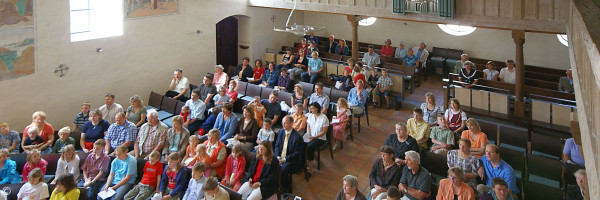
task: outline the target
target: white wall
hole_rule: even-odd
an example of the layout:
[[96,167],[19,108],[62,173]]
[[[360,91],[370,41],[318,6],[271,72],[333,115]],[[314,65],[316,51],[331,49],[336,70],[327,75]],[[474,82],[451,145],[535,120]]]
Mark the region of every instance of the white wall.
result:
[[[181,0],[181,14],[144,18],[124,21],[124,36],[71,43],[69,32],[69,0],[53,0],[51,1],[35,1],[37,70],[35,74],[0,82],[0,92],[4,97],[0,104],[0,122],[8,122],[13,130],[21,131],[30,122],[33,111],[42,110],[48,114],[48,120],[56,129],[71,124],[74,116],[78,111],[82,101],[91,101],[93,109],[99,107],[103,102],[104,95],[110,92],[116,95],[116,102],[129,107],[129,97],[136,94],[141,95],[146,102],[150,91],[165,93],[174,68],[181,68],[192,83],[199,84],[203,74],[214,71],[213,67],[216,63],[215,49],[215,39],[216,23],[230,15],[249,15],[253,33],[240,33],[250,34],[251,58],[264,58],[265,48],[270,47],[280,48],[282,44],[286,44],[293,35],[273,32],[273,27],[283,25],[290,11],[261,8],[249,8],[246,1],[228,0]],[[66,64],[71,68],[66,77],[58,78],[53,75],[53,69],[60,64]],[[95,48],[103,48],[104,52],[96,54]],[[273,14],[278,18],[275,22],[270,21]],[[203,34],[197,34],[195,30],[201,30]]]
[[[435,24],[411,22],[385,19],[378,19],[375,24],[368,26],[359,26],[358,33],[359,41],[363,42],[383,44],[386,38],[391,39],[394,46],[397,46],[402,41],[406,42],[410,48],[416,46],[422,41],[426,42],[428,45],[427,49],[431,50],[433,46],[456,49],[461,49],[472,57],[502,61],[509,58],[515,59],[515,45],[511,35],[511,31],[479,28],[471,34],[466,36],[453,36],[445,33]],[[566,69],[569,65],[569,61],[568,48],[562,45],[557,39],[555,34],[527,33],[524,48],[525,64],[530,65],[561,69]],[[307,24],[315,26],[326,26],[326,30],[316,33],[316,35],[325,36],[332,34],[339,38],[351,40],[352,36],[350,21],[348,22],[345,15],[339,15],[308,12],[304,12],[304,19]]]

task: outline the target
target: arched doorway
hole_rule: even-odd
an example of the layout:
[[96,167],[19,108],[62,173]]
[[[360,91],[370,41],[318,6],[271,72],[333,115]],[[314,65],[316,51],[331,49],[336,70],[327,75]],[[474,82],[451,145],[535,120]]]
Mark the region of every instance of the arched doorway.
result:
[[225,68],[225,72],[229,72],[230,66],[237,66],[238,50],[237,48],[238,44],[238,21],[235,17],[231,16],[222,20],[216,24],[216,47],[217,63],[223,65]]

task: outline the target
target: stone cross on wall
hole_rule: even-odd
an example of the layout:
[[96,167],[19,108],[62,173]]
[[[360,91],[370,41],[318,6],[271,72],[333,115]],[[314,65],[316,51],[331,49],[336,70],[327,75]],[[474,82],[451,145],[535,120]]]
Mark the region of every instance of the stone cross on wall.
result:
[[69,69],[69,67],[63,64],[61,64],[54,70],[54,74],[58,77],[64,77],[67,73]]

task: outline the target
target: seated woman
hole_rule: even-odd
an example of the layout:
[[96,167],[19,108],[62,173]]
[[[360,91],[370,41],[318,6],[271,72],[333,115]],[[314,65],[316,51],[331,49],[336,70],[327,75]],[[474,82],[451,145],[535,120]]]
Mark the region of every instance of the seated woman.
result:
[[[71,179],[78,180],[80,175],[80,170],[79,166],[80,160],[79,156],[75,153],[75,149],[73,145],[65,145],[61,150],[61,155],[57,163],[57,165],[55,173],[55,177],[59,177],[67,174],[71,174],[72,175]],[[57,183],[55,178],[55,180],[52,181],[52,185],[53,184]]]
[[335,200],[352,200],[350,199],[357,200],[367,200],[365,196],[358,190],[358,179],[354,176],[351,175],[347,175],[343,177],[343,184],[342,188],[337,194]]
[[165,157],[165,158],[172,153],[177,152],[179,153],[181,157],[185,157],[186,153],[186,149],[189,143],[190,132],[183,126],[183,116],[175,116],[172,120],[172,128],[169,128],[166,133],[166,139],[163,146],[162,153]]
[[349,48],[346,44],[346,41],[344,39],[340,39],[339,41],[339,45],[335,47],[335,54],[347,56],[351,55],[350,54]]
[[299,56],[292,62],[292,67],[294,68],[289,68],[288,73],[290,74],[290,78],[295,81],[299,81],[300,75],[302,72],[306,71],[307,68],[306,67],[308,64],[308,60],[305,56],[305,54],[304,50],[301,49],[299,52]]
[[[295,84],[294,89],[294,93],[292,96],[292,104],[296,105],[297,104],[302,104],[305,111],[308,109],[308,103],[309,99],[307,95],[305,94],[304,93],[303,87],[302,85],[298,83],[299,84]],[[291,110],[289,111],[293,113]]]
[[382,56],[394,57],[394,47],[391,46],[391,41],[390,39],[386,39],[385,41],[385,45],[383,47],[382,45],[381,52],[380,50]]
[[146,112],[147,112],[146,108],[143,104],[141,97],[137,95],[135,95],[130,98],[131,106],[128,107],[126,111],[126,115],[127,121],[134,123],[138,129],[146,122]]
[[252,151],[253,147],[255,146],[255,142],[257,138],[258,130],[258,124],[254,116],[254,111],[252,107],[247,105],[242,108],[243,110],[243,117],[239,121],[235,135],[233,138],[239,141],[242,149],[249,152]]
[[509,190],[507,182],[503,179],[499,177],[496,177],[492,179],[492,184],[493,190],[491,190],[487,193],[481,193],[478,199],[481,200],[516,200],[511,193],[511,191]]
[[427,92],[425,95],[425,102],[421,104],[420,108],[422,109],[423,113],[423,119],[431,126],[435,126],[437,122],[436,117],[443,114],[443,110],[442,106],[440,106],[436,105],[436,100],[435,95],[431,92]]
[[[41,153],[47,154],[46,153],[51,153],[51,148],[54,141],[54,130],[52,126],[53,125],[51,125],[45,121],[47,116],[45,112],[41,111],[37,111],[33,113],[32,118],[32,123],[25,128],[23,132],[23,137],[21,138],[26,138],[27,136],[28,129],[34,127],[34,126],[38,128],[39,132],[39,136],[41,136],[44,142],[38,149],[40,149]],[[22,139],[21,143],[21,147],[25,143],[26,139]]]
[[225,164],[226,160],[226,156],[227,152],[226,151],[225,144],[219,141],[220,131],[217,129],[213,129],[208,132],[208,140],[203,143],[204,146],[206,146],[206,153],[209,155],[210,159],[208,163],[205,163],[207,167],[207,170],[210,170],[210,177],[223,177],[225,172],[226,166]]
[[[448,152],[447,157],[447,164],[449,168],[454,167],[460,167],[465,177],[465,181],[473,188],[477,185],[478,170],[482,167],[478,159],[472,155],[470,150],[471,142],[467,139],[463,138],[459,140],[459,150],[452,150]],[[480,174],[480,179],[483,180],[484,178],[484,173]]]
[[56,182],[56,187],[52,193],[50,199],[53,200],[75,200],[79,199],[80,193],[80,192],[75,183],[75,179],[73,175],[71,174],[66,174],[59,176],[60,175],[55,176],[58,177],[52,182]]
[[278,172],[280,167],[274,155],[271,142],[263,139],[257,148],[256,157],[251,162],[244,179],[242,182],[244,182],[239,191],[242,196],[242,199],[254,200],[258,200],[269,197],[276,193],[276,190],[278,186]]
[[9,151],[6,149],[0,149],[0,185],[9,184],[14,184],[21,183],[22,179],[18,172],[17,171],[17,167],[16,162],[8,158]]
[[293,66],[292,63],[294,60],[294,56],[291,51],[291,47],[290,49],[289,47],[285,49],[285,53],[282,57],[280,61],[280,64],[275,67],[277,68],[275,68],[277,71],[281,71],[282,67],[283,69],[284,67],[289,69],[290,68]]
[[227,74],[225,73],[224,72],[224,67],[221,65],[216,65],[215,68],[216,73],[214,74],[213,79],[213,83],[217,88],[220,86],[226,86],[228,82],[229,78]]
[[378,158],[374,163],[371,171],[369,176],[370,184],[370,195],[374,200],[385,199],[387,195],[387,191],[388,187],[393,186],[397,186],[399,183],[401,175],[401,170],[399,166],[394,161],[394,150],[389,146],[385,145],[380,148],[381,158]]
[[309,141],[307,145],[307,153],[306,157],[308,162],[308,170],[307,177],[310,178],[311,174],[314,173],[313,165],[315,151],[318,151],[321,146],[327,142],[327,138],[326,135],[329,124],[329,121],[326,115],[321,113],[321,106],[318,102],[313,102],[309,107],[310,112],[307,116],[307,123],[306,133],[309,137]]
[[474,190],[468,185],[463,182],[465,178],[462,169],[457,167],[452,167],[448,169],[448,178],[440,180],[439,186],[438,193],[436,197],[437,200],[474,200],[475,198]]
[[446,110],[444,115],[449,126],[450,130],[452,130],[454,135],[455,135],[455,143],[457,143],[457,141],[460,137],[459,133],[463,133],[462,132],[466,126],[465,123],[467,119],[467,114],[463,111],[460,108],[460,102],[455,98],[451,98],[450,101],[450,107]]
[[288,91],[292,84],[292,81],[289,75],[288,76],[288,71],[286,67],[285,67],[280,70],[280,75],[278,78],[278,82],[276,86],[273,88],[283,91]]
[[81,135],[80,140],[80,145],[85,153],[91,153],[94,146],[94,142],[99,139],[103,139],[107,131],[110,126],[110,123],[102,118],[102,113],[99,109],[95,109],[90,112],[90,120],[83,126]]
[[483,77],[485,80],[489,80],[498,81],[499,73],[496,69],[496,66],[493,61],[488,61],[486,65],[486,69],[483,70]]
[[252,66],[249,65],[249,61],[250,61],[248,57],[244,57],[243,60],[242,64],[240,64],[238,65],[234,74],[236,76],[238,76],[239,80],[246,82],[247,82],[249,77],[253,77],[253,75]]
[[[219,113],[213,126],[212,129],[216,129],[219,130],[219,134],[216,139],[221,141],[225,143],[226,145],[226,140],[233,137],[234,136],[236,131],[237,131],[238,121],[237,115],[233,113],[233,105],[229,103],[225,103],[221,109],[221,113]],[[202,137],[205,138],[207,137]]]
[[478,73],[476,72],[474,64],[470,61],[466,61],[463,65],[465,66],[460,70],[459,77],[459,81],[464,82],[460,84],[465,88],[469,88],[477,84],[479,77]]
[[261,59],[257,59],[255,62],[255,64],[253,78],[252,80],[248,80],[249,83],[259,84],[262,83],[263,76],[265,72],[265,69],[262,63],[262,61]]
[[403,65],[407,66],[408,67],[414,67],[419,66],[419,59],[416,55],[412,54],[414,53],[412,49],[408,49],[408,55],[406,55],[403,59]]
[[277,84],[279,75],[278,71],[275,69],[274,64],[275,63],[269,62],[268,64],[268,68],[265,72],[264,76],[263,77],[262,83],[261,85],[272,88]]
[[468,130],[463,131],[461,137],[461,138],[465,138],[470,140],[471,142],[471,147],[470,151],[475,157],[480,158],[485,154],[485,146],[489,143],[487,137],[487,135],[480,130],[480,127],[477,121],[473,118],[469,118],[466,122],[466,123]]

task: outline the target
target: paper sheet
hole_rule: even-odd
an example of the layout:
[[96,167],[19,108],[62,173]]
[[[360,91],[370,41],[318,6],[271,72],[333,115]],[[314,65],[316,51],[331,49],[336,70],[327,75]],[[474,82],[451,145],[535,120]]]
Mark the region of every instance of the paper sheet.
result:
[[310,142],[310,135],[307,133],[305,133],[303,137],[304,142],[306,143]]
[[253,81],[255,79],[252,77],[247,78],[248,81]]
[[103,190],[100,190],[102,191],[98,193],[98,196],[103,199],[106,199],[111,197],[117,193],[113,190],[113,189],[109,187],[107,191]]

